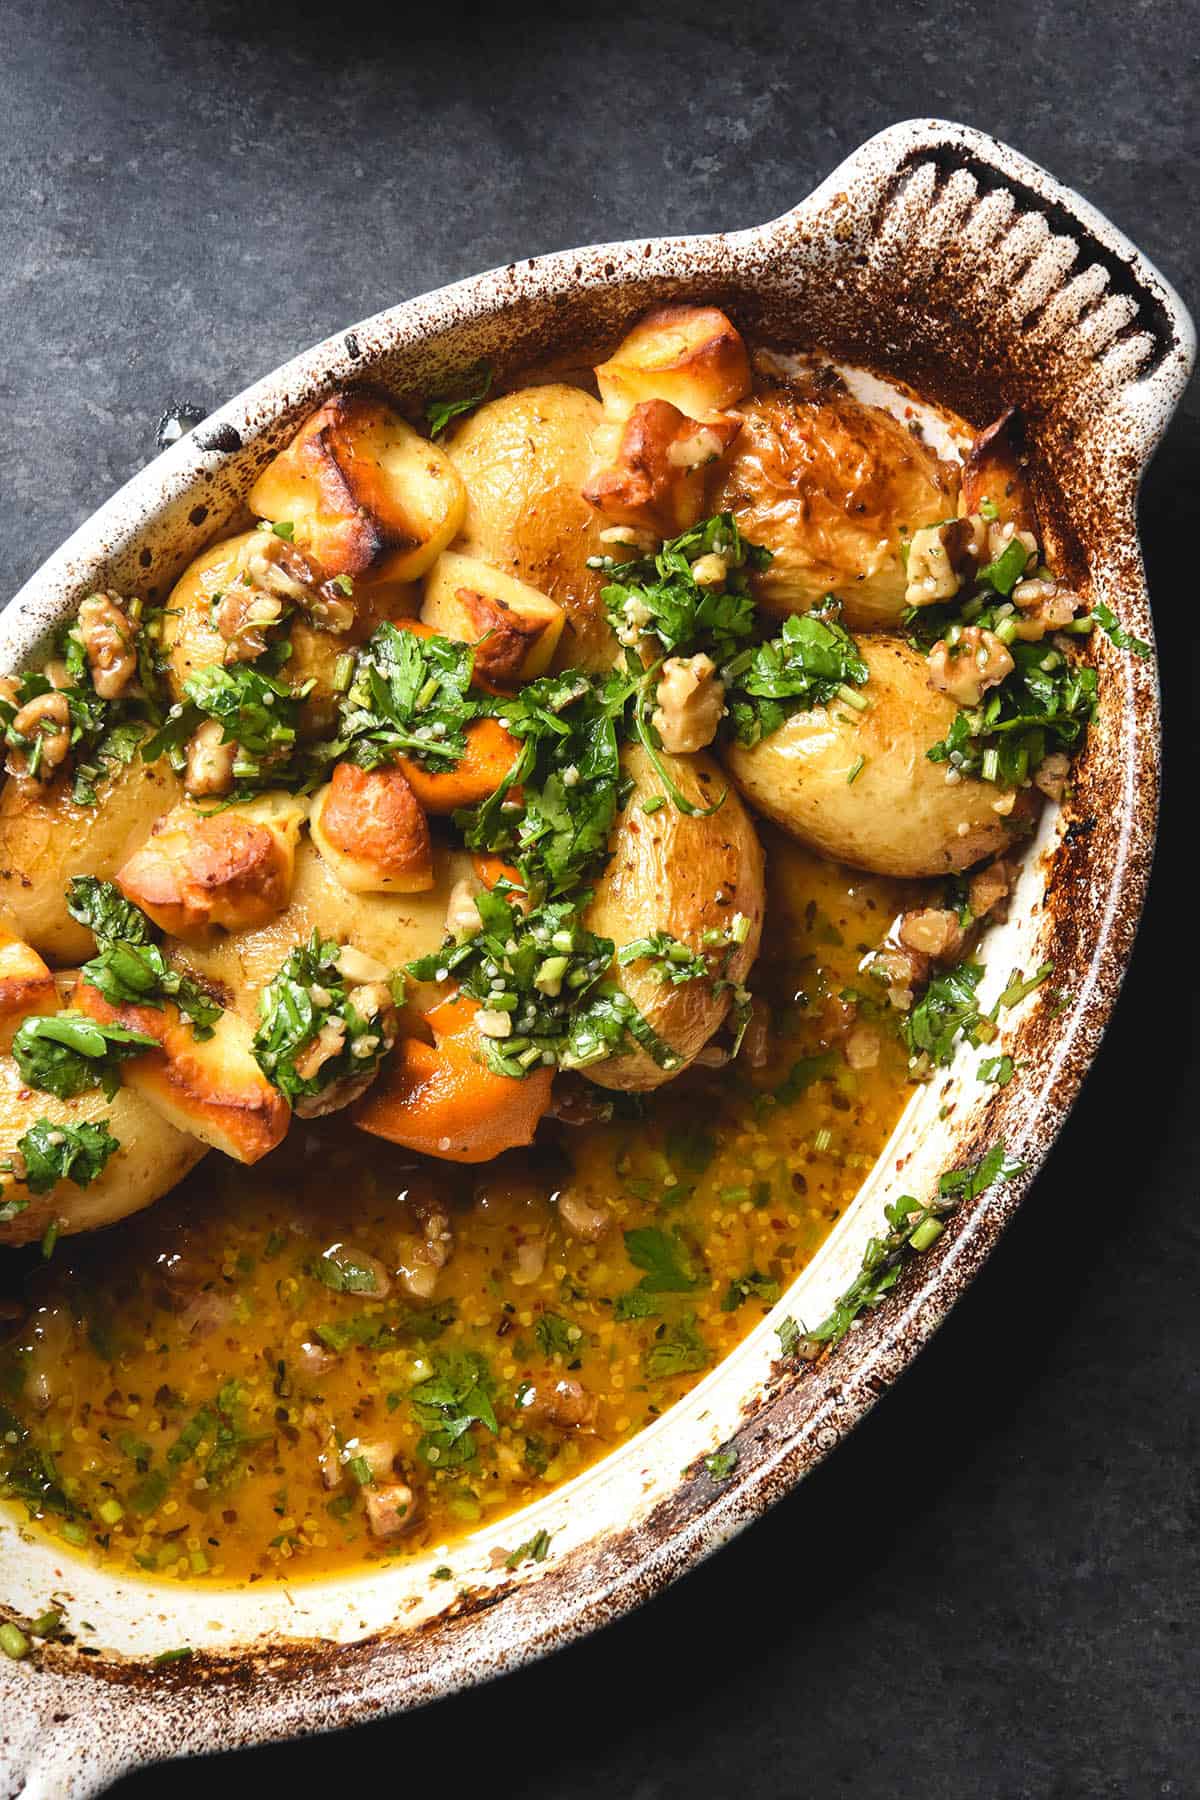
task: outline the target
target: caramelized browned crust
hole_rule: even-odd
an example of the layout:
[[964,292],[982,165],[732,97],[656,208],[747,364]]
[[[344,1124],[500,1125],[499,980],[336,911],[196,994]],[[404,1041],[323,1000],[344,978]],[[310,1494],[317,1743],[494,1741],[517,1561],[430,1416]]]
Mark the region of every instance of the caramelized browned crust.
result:
[[1012,522],[1017,530],[1030,530],[1041,542],[1041,532],[1031,490],[1027,479],[1023,424],[1015,408],[1009,407],[995,421],[976,436],[964,460],[962,486],[965,512],[970,514],[979,512],[984,501],[991,501],[1001,522]]
[[160,819],[149,839],[120,867],[116,879],[123,892],[167,933],[186,939],[205,939],[215,927],[234,932],[263,924],[288,905],[299,816],[293,829],[283,829],[236,809],[205,815],[184,804]]

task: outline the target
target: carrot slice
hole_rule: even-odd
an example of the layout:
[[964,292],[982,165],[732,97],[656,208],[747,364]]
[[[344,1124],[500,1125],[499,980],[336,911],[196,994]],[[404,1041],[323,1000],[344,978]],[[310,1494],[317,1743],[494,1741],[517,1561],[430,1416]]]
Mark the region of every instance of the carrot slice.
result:
[[495,1073],[483,1062],[474,1021],[478,1003],[463,996],[454,996],[423,1015],[437,1041],[434,1046],[412,1037],[401,1041],[377,1081],[353,1110],[354,1124],[375,1135],[436,1158],[463,1163],[487,1162],[508,1148],[530,1143],[550,1100],[553,1069],[540,1067],[521,1080]]
[[493,718],[482,718],[468,725],[466,751],[455,768],[445,772],[431,772],[413,759],[400,756],[397,760],[423,810],[433,815],[448,815],[458,808],[474,805],[487,798],[501,786],[521,751],[517,740]]

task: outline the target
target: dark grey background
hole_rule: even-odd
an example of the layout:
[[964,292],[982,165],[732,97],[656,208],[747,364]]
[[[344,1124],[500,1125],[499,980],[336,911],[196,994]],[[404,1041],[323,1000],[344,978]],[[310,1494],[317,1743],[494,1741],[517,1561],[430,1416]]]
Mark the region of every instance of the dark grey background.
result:
[[[934,113],[983,126],[1036,157],[1099,204],[1196,300],[1196,5],[1171,3],[743,6],[527,10],[437,3],[416,14],[246,3],[112,6],[8,0],[0,56],[0,317],[0,549],[7,592],[152,452],[153,422],[171,397],[212,406],[312,341],[399,298],[511,258],[604,238],[742,226],[784,211],[866,135],[899,117]],[[1192,716],[1200,419],[1194,390],[1147,483],[1143,508],[1167,699],[1168,775],[1162,851],[1134,969],[1094,1076],[1023,1215],[935,1345],[830,1465],[743,1539],[640,1615],[541,1667],[413,1717],[333,1739],[145,1773],[120,1786],[122,1800],[172,1794],[408,1790],[549,1800],[819,1797],[1127,1796],[1200,1794],[1196,1614],[1200,1590],[1198,1444],[1196,944]]]

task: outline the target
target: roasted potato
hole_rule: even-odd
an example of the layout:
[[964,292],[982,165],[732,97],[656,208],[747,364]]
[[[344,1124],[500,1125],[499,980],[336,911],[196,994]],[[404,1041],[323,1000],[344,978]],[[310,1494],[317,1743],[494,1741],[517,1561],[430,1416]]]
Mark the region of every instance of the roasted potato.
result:
[[247,503],[259,517],[293,526],[293,541],[315,558],[328,577],[349,576],[357,586],[377,582],[408,582],[423,576],[460,528],[466,505],[466,493],[451,461],[442,450],[419,435],[381,394],[364,389],[335,394],[305,422],[287,448],[276,456],[252,488]]
[[203,1155],[206,1147],[189,1133],[177,1130],[132,1087],[122,1086],[110,1102],[96,1089],[65,1101],[48,1094],[32,1094],[11,1055],[0,1055],[0,1160],[12,1156],[20,1139],[33,1123],[43,1118],[58,1126],[103,1122],[121,1146],[109,1159],[99,1176],[85,1189],[66,1179],[44,1194],[32,1193],[23,1183],[6,1176],[0,1190],[0,1208],[24,1200],[28,1203],[6,1222],[0,1222],[0,1245],[16,1245],[39,1241],[53,1222],[64,1235],[107,1226],[150,1204],[174,1186]]
[[482,561],[453,552],[442,553],[427,579],[419,618],[443,637],[476,645],[475,668],[477,674],[504,688],[534,679],[547,671],[565,623],[562,609],[546,595]]
[[144,1098],[171,1126],[247,1165],[255,1162],[281,1142],[290,1124],[291,1110],[285,1099],[261,1071],[251,1049],[252,1033],[248,1022],[232,1010],[221,1014],[209,1037],[200,1040],[175,1005],[114,1005],[86,980],[78,981],[73,1002],[79,1011],[101,1023],[116,1024],[154,1036],[159,1047],[130,1058],[122,1064],[122,1084]]
[[54,977],[44,960],[0,919],[0,1051],[7,1052],[22,1020],[30,1015],[51,1013],[60,1009]]
[[[707,953],[712,977],[676,985],[657,981],[653,963],[643,960],[614,971],[618,983],[680,1062],[664,1070],[640,1047],[589,1066],[582,1072],[603,1087],[649,1090],[672,1078],[697,1055],[725,1018],[730,1004],[729,988],[714,991],[717,981],[743,982],[757,954],[764,908],[764,859],[753,823],[717,764],[706,755],[662,760],[685,797],[700,807],[711,805],[726,789],[724,802],[709,816],[688,816],[669,802],[648,816],[639,801],[663,788],[644,749],[632,746],[623,751],[622,767],[635,786],[609,840],[610,860],[594,885],[594,896],[582,919],[588,930],[613,940],[617,948],[664,930],[696,952]],[[705,932],[732,933],[739,913],[746,922],[741,942],[726,934],[724,945],[704,945]]]
[[[163,617],[162,642],[166,655],[168,683],[176,700],[185,699],[184,681],[200,669],[236,659],[239,648],[218,630],[221,602],[244,587],[248,596],[257,591],[248,582],[249,563],[261,551],[263,530],[250,530],[217,544],[198,555],[173,588]],[[415,613],[420,600],[417,586],[392,584],[364,589],[356,583],[351,597],[353,618],[345,630],[331,630],[302,608],[281,611],[281,622],[264,628],[286,638],[292,650],[285,669],[287,679],[297,687],[311,680],[313,685],[301,706],[299,727],[305,738],[327,734],[335,723],[340,692],[334,677],[339,657],[367,639],[381,621]]]
[[897,627],[905,607],[906,576],[900,546],[918,528],[944,519],[957,512],[956,475],[889,413],[858,402],[837,382],[816,380],[767,389],[738,408],[744,425],[710,490],[709,511],[731,511],[745,538],[772,551],[772,562],[754,577],[755,594],[764,607],[777,614],[807,611],[831,593],[843,603],[845,621],[853,630]]
[[658,538],[675,538],[703,518],[709,465],[720,459],[740,432],[741,420],[733,415],[717,415],[703,422],[694,421],[665,399],[639,403],[630,415],[610,453],[607,444],[597,441],[601,455],[610,459],[590,476],[583,495],[608,523],[625,526]]
[[565,612],[569,627],[558,644],[559,664],[606,669],[617,650],[599,599],[601,579],[586,560],[604,553],[600,538],[603,522],[583,498],[583,488],[599,459],[594,439],[603,419],[598,401],[578,387],[553,383],[519,389],[489,402],[460,423],[447,449],[470,496],[462,533],[452,548],[517,578],[555,601]]
[[1030,805],[1022,795],[1008,816],[996,810],[1006,799],[994,785],[973,779],[948,779],[948,766],[928,761],[926,751],[944,736],[958,708],[930,685],[926,661],[902,639],[865,635],[857,645],[870,673],[861,693],[870,703],[861,714],[838,702],[794,715],[752,748],[733,743],[724,752],[729,771],[749,803],[801,841],[829,857],[880,874],[903,877],[937,876],[960,871],[1006,848],[1027,825]]
[[472,871],[468,853],[434,848],[434,885],[426,891],[402,896],[353,893],[342,884],[307,837],[297,847],[290,904],[286,910],[259,928],[201,946],[171,941],[164,947],[173,962],[193,973],[245,1018],[257,1025],[259,995],[276,973],[291,949],[318,928],[324,938],[350,945],[390,970],[437,949],[444,941],[446,913],[454,884]]
[[610,358],[594,370],[605,409],[613,418],[624,419],[641,403],[659,400],[668,402],[692,419],[704,419],[742,400],[751,390],[751,374],[745,342],[725,314],[716,308],[671,303],[648,312],[629,332]]
[[368,771],[346,762],[334,768],[332,780],[314,796],[309,820],[311,839],[341,885],[353,893],[413,893],[430,889],[434,882],[433,855],[427,820],[402,769],[392,766]]
[[962,482],[964,511],[968,514],[978,513],[984,502],[989,500],[995,508],[995,518],[1003,524],[1012,523],[1018,531],[1028,531],[1040,540],[1041,530],[1028,476],[1028,459],[1021,416],[1011,406],[989,426],[976,435],[964,459]]
[[147,765],[136,754],[130,763],[116,768],[100,789],[97,806],[79,806],[72,801],[70,779],[61,779],[44,791],[9,780],[0,793],[0,905],[8,911],[15,934],[44,956],[61,965],[80,963],[95,952],[91,933],[68,915],[65,896],[69,877],[84,871],[109,881],[147,835],[158,818],[181,799],[181,782],[165,761]]
[[288,903],[297,843],[308,802],[278,790],[223,810],[204,813],[185,801],[160,819],[149,837],[118,870],[116,879],[124,894],[166,932],[185,939],[204,941],[214,930],[233,931],[256,928],[283,910]]

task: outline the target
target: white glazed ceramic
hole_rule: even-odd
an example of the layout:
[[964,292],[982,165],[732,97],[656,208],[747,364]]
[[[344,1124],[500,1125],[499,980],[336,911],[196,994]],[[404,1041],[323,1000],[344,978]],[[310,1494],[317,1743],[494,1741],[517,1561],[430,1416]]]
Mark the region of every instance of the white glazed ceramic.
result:
[[[76,1640],[0,1666],[0,1792],[61,1799],[91,1794],[136,1762],[325,1728],[416,1704],[512,1667],[616,1617],[727,1540],[827,1453],[907,1364],[981,1264],[1061,1127],[1100,1039],[1129,955],[1152,853],[1160,749],[1154,666],[1117,652],[1097,633],[1102,698],[1067,813],[1045,818],[1009,920],[984,946],[994,990],[1012,968],[1051,960],[1071,1006],[1053,1017],[1044,990],[1006,1019],[1003,1047],[1020,1054],[1022,1078],[999,1091],[957,1069],[916,1093],[856,1202],[775,1312],[814,1323],[853,1276],[888,1198],[931,1191],[939,1175],[1001,1138],[1026,1172],[967,1205],[882,1306],[820,1365],[781,1365],[771,1319],[653,1427],[535,1507],[443,1552],[360,1577],[242,1591],[131,1580],[63,1555],[8,1514],[0,1519],[0,1616],[35,1614],[59,1602]],[[1084,201],[1006,147],[961,126],[913,120],[874,137],[792,212],[764,227],[716,237],[615,244],[515,264],[398,306],[308,351],[222,409],[131,481],[47,562],[0,619],[0,667],[16,667],[50,626],[95,586],[162,596],[186,561],[236,515],[255,473],[308,409],[332,388],[369,377],[404,397],[429,393],[483,354],[505,372],[561,354],[580,362],[605,349],[649,302],[687,296],[725,303],[751,335],[786,348],[810,346],[897,380],[981,425],[1010,403],[1027,418],[1041,515],[1059,564],[1142,638],[1153,636],[1135,527],[1137,484],[1187,379],[1195,342],[1180,300],[1131,244]],[[491,1567],[490,1549],[519,1543],[540,1526],[553,1533],[549,1559],[513,1574]],[[703,1456],[729,1442],[739,1451],[734,1477],[719,1485],[704,1472]],[[152,1658],[185,1643],[192,1658],[155,1668]],[[453,1582],[429,1579],[440,1561],[453,1563]]]

